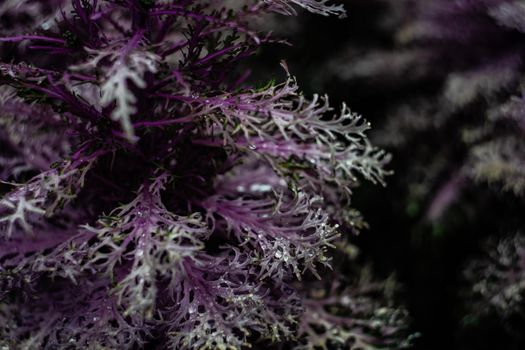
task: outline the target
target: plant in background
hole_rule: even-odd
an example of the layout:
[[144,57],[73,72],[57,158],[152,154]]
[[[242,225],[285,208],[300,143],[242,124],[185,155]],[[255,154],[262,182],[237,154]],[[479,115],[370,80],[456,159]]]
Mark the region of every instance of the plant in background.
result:
[[[345,107],[334,114],[326,97],[305,98],[288,72],[285,82],[251,86],[239,63],[256,52],[262,44],[275,40],[270,35],[254,31],[249,23],[269,12],[295,14],[294,5],[324,15],[344,15],[342,7],[323,0],[270,0],[235,3],[217,1],[73,0],[61,2],[8,2],[0,7],[1,20],[23,16],[32,27],[8,27],[0,40],[4,54],[0,66],[0,173],[2,182],[0,202],[0,344],[6,348],[35,349],[106,348],[123,349],[142,348],[149,345],[175,349],[239,349],[262,342],[279,344],[285,342],[298,349],[355,342],[351,348],[396,347],[404,317],[394,317],[348,292],[318,294],[316,303],[308,299],[312,291],[303,282],[325,273],[337,246],[344,247],[342,234],[357,230],[361,222],[358,213],[350,207],[350,198],[359,176],[382,184],[389,156],[371,145],[364,134],[370,125]],[[359,315],[378,314],[373,321],[353,319]],[[334,270],[332,277],[336,286],[343,275]],[[307,312],[314,306],[320,317]],[[323,340],[312,332],[324,332]]]
[[523,312],[523,295],[525,291],[525,280],[524,276],[525,272],[525,244],[524,237],[520,234],[516,234],[497,241],[491,240],[485,249],[485,253],[483,257],[472,261],[466,269],[464,273],[465,277],[472,285],[472,292],[476,297],[471,300],[483,301],[483,308],[476,308],[478,312],[487,312],[487,307],[506,317]]
[[463,322],[467,327],[478,323],[485,322],[496,315],[497,319],[502,320],[507,332],[517,339],[523,338],[521,326],[524,320],[525,292],[525,240],[522,234],[518,233],[498,240],[492,239],[487,242],[483,256],[469,262],[463,273],[467,286],[464,292],[464,299],[468,301],[466,305],[467,312]]
[[[525,8],[521,1],[502,0],[488,1],[434,1],[430,4],[423,0],[382,1],[388,22],[377,20],[392,33],[389,37],[385,30],[381,32],[386,38],[379,45],[363,47],[351,42],[346,50],[326,64],[330,73],[325,78],[336,77],[351,87],[365,87],[364,99],[381,93],[392,97],[386,102],[388,119],[375,135],[374,140],[383,146],[395,148],[399,153],[410,153],[409,188],[409,202],[418,203],[418,207],[426,207],[423,214],[431,221],[438,220],[452,203],[458,200],[462,189],[474,182],[495,185],[500,189],[522,195],[524,186],[523,154],[523,104],[522,79],[525,48],[521,42],[524,36]],[[414,145],[426,144],[413,153]]]

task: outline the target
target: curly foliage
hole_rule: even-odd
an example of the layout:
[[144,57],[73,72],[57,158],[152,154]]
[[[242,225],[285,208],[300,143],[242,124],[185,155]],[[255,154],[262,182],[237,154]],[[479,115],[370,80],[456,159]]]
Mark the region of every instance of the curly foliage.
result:
[[[0,173],[2,182],[0,202],[0,345],[19,349],[142,348],[147,344],[174,349],[241,349],[259,342],[281,343],[309,333],[301,323],[309,304],[298,281],[329,267],[334,248],[342,245],[341,235],[361,226],[357,212],[349,207],[352,190],[360,177],[382,184],[389,156],[370,145],[365,134],[370,125],[345,107],[334,115],[326,97],[305,98],[288,72],[286,82],[255,87],[248,84],[240,63],[274,38],[253,28],[252,23],[266,13],[294,14],[297,6],[322,15],[344,15],[344,9],[325,0],[245,1],[241,5],[216,1],[73,0],[67,1],[8,1],[0,5],[0,20],[6,22],[24,15],[26,23],[2,28],[0,74]],[[364,333],[369,327],[343,319],[344,332]],[[392,334],[390,328],[379,336],[362,337],[378,345]],[[330,330],[327,336],[342,337]]]

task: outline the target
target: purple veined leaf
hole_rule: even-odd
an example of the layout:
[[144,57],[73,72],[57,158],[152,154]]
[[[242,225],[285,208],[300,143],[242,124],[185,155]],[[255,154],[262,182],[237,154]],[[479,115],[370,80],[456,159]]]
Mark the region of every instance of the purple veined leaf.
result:
[[0,103],[2,110],[0,116],[1,134],[0,138],[5,145],[5,150],[0,153],[0,180],[7,181],[15,181],[23,174],[30,171],[43,171],[48,169],[50,165],[58,161],[70,151],[71,141],[67,134],[62,138],[57,138],[50,129],[46,130],[46,126],[51,126],[66,133],[67,129],[61,124],[60,115],[45,107],[30,106],[21,99],[12,97],[15,93],[13,89],[4,89],[0,98]]
[[[288,274],[292,273],[300,280],[303,272],[307,269],[316,274],[315,263],[328,265],[327,253],[329,248],[334,248],[332,242],[338,238],[337,226],[331,226],[328,221],[328,216],[315,206],[319,199],[309,198],[303,193],[299,193],[297,198],[288,199],[278,198],[245,199],[229,200],[217,196],[206,199],[201,205],[205,208],[214,222],[216,229],[224,229],[228,235],[234,237],[260,267],[260,279],[270,277],[283,280],[291,278]],[[225,220],[225,227],[221,228],[220,221]],[[212,218],[217,215],[218,219]]]
[[173,297],[180,307],[166,317],[171,317],[170,345],[176,349],[189,347],[199,349],[226,348],[240,348],[247,345],[247,341],[253,332],[259,333],[261,338],[275,341],[291,338],[295,319],[301,312],[300,303],[293,289],[283,284],[276,283],[272,286],[264,285],[249,269],[249,261],[245,255],[234,249],[222,256],[204,258],[200,265],[189,262],[184,263],[185,273],[180,279],[181,288],[174,292]]
[[[162,279],[175,280],[180,272],[184,258],[194,258],[198,252],[204,249],[204,242],[209,234],[206,226],[198,213],[185,217],[174,215],[161,203],[160,192],[170,176],[160,175],[154,182],[142,186],[138,191],[138,196],[131,202],[116,209],[105,218],[101,219],[96,227],[86,227],[85,229],[97,235],[96,242],[91,245],[88,252],[90,259],[85,267],[101,271],[112,279],[119,279],[119,265],[129,262],[131,266],[129,273],[122,275],[115,288],[119,303],[126,306],[125,315],[142,314],[147,318],[151,318],[154,311],[158,284]],[[133,251],[129,251],[130,246],[134,246]]]
[[91,155],[90,158],[84,160],[85,163],[75,168],[74,163],[65,163],[53,169],[45,171],[34,177],[27,183],[19,185],[15,184],[15,189],[4,196],[0,201],[0,224],[7,238],[10,238],[17,227],[22,228],[26,233],[35,234],[32,227],[32,222],[37,222],[39,218],[45,216],[50,217],[55,215],[58,210],[76,197],[78,192],[82,189],[86,174],[96,160],[96,155]]
[[301,7],[313,13],[314,13],[326,16],[332,15],[336,15],[343,19],[346,15],[346,12],[343,5],[337,4],[330,4],[331,0],[263,0],[265,3],[269,4],[271,8],[278,12],[290,15],[291,14],[296,14],[296,9],[295,11],[294,6]]

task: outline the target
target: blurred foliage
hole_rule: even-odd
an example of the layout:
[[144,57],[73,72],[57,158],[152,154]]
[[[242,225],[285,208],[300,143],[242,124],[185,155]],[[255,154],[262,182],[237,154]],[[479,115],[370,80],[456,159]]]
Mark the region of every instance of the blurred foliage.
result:
[[[395,271],[404,287],[404,295],[414,320],[413,329],[422,332],[417,348],[425,349],[524,349],[525,320],[515,316],[513,303],[500,305],[505,311],[494,311],[492,296],[474,295],[481,284],[490,290],[504,288],[509,283],[506,277],[493,278],[489,272],[501,267],[496,259],[487,259],[487,239],[495,247],[509,245],[509,235],[520,231],[525,226],[523,193],[525,186],[525,102],[523,98],[525,45],[525,7],[522,1],[498,0],[463,1],[387,0],[346,0],[348,19],[333,21],[309,16],[292,19],[282,25],[282,33],[293,34],[294,47],[277,45],[266,51],[257,63],[264,67],[277,57],[285,57],[290,68],[307,91],[327,92],[336,104],[345,101],[356,112],[364,115],[374,126],[373,139],[394,154],[391,166],[395,174],[389,178],[386,191],[365,185],[355,196],[354,201],[362,210],[371,228],[352,240],[361,249],[364,260],[372,260],[377,274],[385,276]],[[515,266],[514,283],[523,283],[523,262]],[[516,288],[506,292],[521,297]],[[473,269],[483,260],[485,269]]]

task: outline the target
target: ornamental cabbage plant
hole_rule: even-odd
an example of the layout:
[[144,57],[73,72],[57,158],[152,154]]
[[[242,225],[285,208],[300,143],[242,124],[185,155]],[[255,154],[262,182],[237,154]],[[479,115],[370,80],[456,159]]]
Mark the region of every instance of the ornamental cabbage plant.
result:
[[[344,16],[343,7],[323,0],[198,1],[190,0],[61,0],[52,1],[7,1],[0,5],[1,34],[0,51],[0,347],[10,349],[139,349],[149,347],[165,349],[242,349],[259,344],[275,344],[284,348],[311,349],[348,344],[353,348],[398,347],[394,339],[402,325],[402,313],[354,298],[337,269],[329,273],[333,254],[346,243],[343,237],[363,225],[358,212],[350,207],[351,194],[361,178],[382,184],[389,156],[371,145],[365,134],[370,124],[344,106],[336,113],[323,96],[305,97],[283,62],[285,79],[279,83],[250,84],[247,60],[265,43],[277,41],[268,33],[259,32],[255,23],[266,14],[294,15],[299,7],[321,15]],[[313,280],[329,277],[313,294]]]

